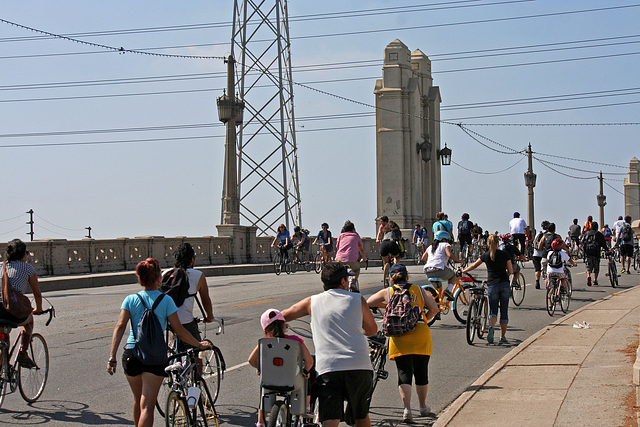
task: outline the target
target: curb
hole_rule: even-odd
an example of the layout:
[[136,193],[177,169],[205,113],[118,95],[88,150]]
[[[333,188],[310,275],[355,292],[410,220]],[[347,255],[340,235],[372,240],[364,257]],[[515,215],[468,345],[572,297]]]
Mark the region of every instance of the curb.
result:
[[[508,363],[546,332],[585,310],[589,309],[594,306],[615,296],[623,294],[637,288],[632,286],[632,288],[611,294],[598,301],[595,301],[577,310],[566,315],[532,335],[504,356],[498,361],[475,381],[455,400],[440,413],[433,427],[446,426],[458,413],[464,406],[478,391],[487,382]],[[637,374],[640,381],[640,348],[639,346],[636,362],[634,365],[634,382]]]

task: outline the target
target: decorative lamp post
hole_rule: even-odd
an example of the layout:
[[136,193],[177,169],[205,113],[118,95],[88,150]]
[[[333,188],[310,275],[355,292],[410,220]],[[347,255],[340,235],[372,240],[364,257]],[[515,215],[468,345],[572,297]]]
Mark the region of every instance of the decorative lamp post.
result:
[[600,227],[604,227],[604,207],[607,203],[606,202],[606,197],[603,193],[603,178],[602,173],[600,170],[599,181],[599,188],[600,192],[597,196],[597,203],[599,207],[599,215]]
[[441,163],[443,166],[447,166],[451,164],[451,158],[452,150],[447,147],[446,142],[444,149],[438,150],[438,156],[440,157]]
[[528,189],[528,224],[531,230],[535,234],[535,228],[534,224],[535,220],[534,211],[534,192],[533,190],[536,184],[536,180],[537,176],[533,171],[532,164],[532,156],[531,143],[528,146],[528,170],[524,173],[525,185]]

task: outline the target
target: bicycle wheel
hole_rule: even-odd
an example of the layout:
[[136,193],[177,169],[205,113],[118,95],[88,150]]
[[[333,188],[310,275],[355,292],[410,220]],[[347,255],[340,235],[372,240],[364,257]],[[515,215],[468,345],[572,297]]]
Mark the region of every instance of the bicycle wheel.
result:
[[288,417],[290,417],[287,406],[284,401],[277,401],[272,407],[267,417],[266,424],[267,427],[273,427],[290,426]]
[[312,261],[306,260],[304,263],[305,268],[306,272],[310,272],[312,270],[313,266],[311,262]]
[[454,315],[459,322],[463,324],[467,324],[467,316],[469,309],[471,298],[470,287],[465,288],[458,288],[454,296],[453,309]]
[[617,286],[618,280],[617,274],[617,270],[615,262],[610,260],[609,262],[608,269],[608,273],[611,285],[611,286],[615,288]]
[[0,352],[0,407],[4,400],[4,399],[9,387],[8,380],[10,379],[10,375],[8,351],[8,344],[2,343],[2,349]]
[[289,258],[289,262],[288,263],[290,267],[291,273],[295,273],[297,272],[299,267],[299,263],[298,254],[294,254],[294,256],[290,256]]
[[201,376],[206,384],[211,396],[211,400],[214,405],[219,395],[221,374],[220,359],[218,353],[220,350],[216,347],[212,350],[207,350],[200,353],[200,355],[202,362],[202,369]]
[[636,270],[640,269],[640,253],[637,248],[636,250],[633,258],[633,264],[634,270]]
[[385,365],[387,356],[386,347],[380,347],[376,352],[373,362],[373,373],[374,371],[373,384],[371,394],[373,394],[377,384],[380,379],[386,379],[388,376],[388,372],[383,369]]
[[526,286],[523,274],[518,274],[518,278],[511,284],[511,296],[513,301],[516,306],[520,306],[523,301],[525,294],[526,290]]
[[570,296],[571,298],[573,289],[572,288],[572,278],[571,273],[569,268],[566,268],[565,271],[566,279],[565,283],[567,292],[568,292],[569,298]]
[[31,359],[35,364],[34,368],[19,367],[19,390],[24,400],[30,403],[34,402],[42,395],[48,378],[49,364],[49,356],[47,344],[43,337],[37,333],[33,333],[31,339],[28,354]]
[[478,323],[477,318],[478,320],[478,303],[476,299],[472,300],[468,310],[466,325],[466,340],[469,345],[473,345],[474,336],[476,335],[476,330]]
[[555,296],[556,292],[556,284],[553,280],[547,288],[546,297],[546,307],[547,311],[550,316],[553,316],[554,312],[555,312],[556,300]]
[[[436,303],[436,304],[440,304],[439,303],[439,298],[437,293],[434,289],[429,287],[430,288],[426,288],[427,291],[431,293],[432,296]],[[437,315],[433,317],[428,323],[429,327],[430,326],[434,324],[438,317],[438,315]],[[441,307],[438,305],[439,309]]]
[[482,339],[487,331],[487,326],[489,311],[489,304],[488,297],[484,296],[480,301],[478,312],[479,316],[479,322],[476,328],[478,338]]
[[322,255],[321,253],[317,253],[314,260],[314,268],[316,273],[318,274],[321,272],[323,264],[322,259]]
[[191,418],[185,398],[181,397],[176,391],[172,391],[169,395],[166,403],[165,410],[166,418],[165,416],[166,426],[171,427],[191,427],[192,425]]
[[280,275],[280,274],[282,270],[282,254],[280,253],[276,253],[274,257],[273,266],[274,264],[274,270],[276,275]]
[[564,284],[560,286],[559,290],[560,296],[559,294],[559,299],[560,307],[563,313],[567,313],[570,301],[570,295]]
[[218,427],[219,423],[213,400],[206,383],[201,377],[198,382],[198,385],[200,389],[199,411],[197,421],[202,423],[202,425],[207,426],[211,425],[212,426]]
[[156,400],[156,409],[160,416],[164,418],[165,417],[164,406],[166,402],[171,391],[171,381],[172,381],[170,377],[164,377],[163,381]]

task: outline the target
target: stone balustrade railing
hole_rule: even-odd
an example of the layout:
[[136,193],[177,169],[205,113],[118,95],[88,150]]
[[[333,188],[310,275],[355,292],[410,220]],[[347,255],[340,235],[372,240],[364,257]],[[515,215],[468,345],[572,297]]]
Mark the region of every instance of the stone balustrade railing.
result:
[[[223,265],[249,263],[256,264],[271,262],[276,249],[271,248],[272,237],[258,237],[246,234],[241,237],[249,241],[240,244],[234,243],[234,237],[215,237],[211,236],[197,237],[177,237],[147,236],[132,238],[121,238],[105,240],[86,239],[80,240],[60,240],[56,239],[25,242],[31,254],[30,262],[36,269],[38,276],[54,276],[78,274],[133,271],[139,262],[149,257],[158,259],[162,268],[172,267],[175,261],[173,254],[176,248],[183,242],[188,242],[194,247],[196,254],[196,263],[201,266],[212,265]],[[379,245],[372,239],[364,237],[365,250],[369,258],[378,259]],[[312,260],[319,248],[311,247],[310,256]]]

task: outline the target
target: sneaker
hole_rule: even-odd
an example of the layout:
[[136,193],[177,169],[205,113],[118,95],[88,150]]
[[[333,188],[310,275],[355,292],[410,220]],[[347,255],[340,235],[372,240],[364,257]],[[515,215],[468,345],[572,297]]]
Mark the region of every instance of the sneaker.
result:
[[441,320],[441,315],[439,311],[434,318],[436,320]]
[[631,274],[629,270],[626,270],[626,274],[629,275]]
[[445,290],[444,294],[450,301],[454,301],[455,299],[455,298],[449,289]]
[[599,286],[598,282],[597,281],[597,280],[593,282],[593,286]]
[[501,337],[498,344],[501,345],[508,345],[509,343],[509,342],[505,337]]
[[494,340],[494,327],[489,327],[488,333],[487,336],[487,341],[489,344],[493,344]]
[[622,274],[626,273],[626,270],[623,268],[620,273]]
[[591,277],[588,277],[587,280],[587,286],[592,286]]
[[428,416],[431,412],[431,409],[429,405],[425,406],[427,407],[420,408],[420,416],[424,417]]
[[403,422],[408,424],[412,424],[413,422],[413,416],[412,418],[411,410],[407,408],[405,408],[403,412]]
[[36,367],[36,365],[31,359],[26,352],[22,351],[18,353],[17,360],[21,367],[28,368],[26,369],[31,369]]
[[536,282],[535,287],[535,289],[540,289],[540,283],[538,282]]

